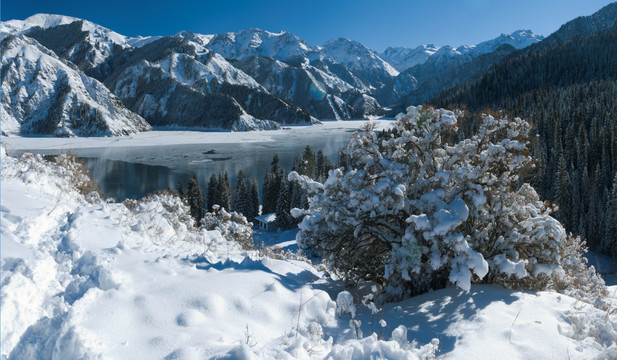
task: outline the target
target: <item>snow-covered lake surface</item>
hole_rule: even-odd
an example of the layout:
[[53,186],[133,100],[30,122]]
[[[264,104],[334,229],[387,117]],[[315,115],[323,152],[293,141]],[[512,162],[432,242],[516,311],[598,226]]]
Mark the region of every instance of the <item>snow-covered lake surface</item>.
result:
[[[337,160],[339,149],[343,147],[354,131],[361,128],[367,121],[329,121],[321,125],[288,127],[274,131],[244,132],[212,132],[164,130],[140,133],[133,136],[109,138],[3,137],[8,153],[14,155],[29,151],[37,153],[54,155],[64,151],[69,151],[86,160],[87,166],[103,193],[120,200],[129,197],[138,198],[159,189],[174,188],[180,179],[185,186],[194,173],[204,188],[211,175],[227,170],[233,185],[237,173],[241,170],[250,178],[255,177],[260,186],[275,154],[279,156],[281,164],[290,172],[295,157],[301,154],[308,144],[316,152],[320,150],[333,161]],[[389,126],[391,120],[373,120],[381,128]]]

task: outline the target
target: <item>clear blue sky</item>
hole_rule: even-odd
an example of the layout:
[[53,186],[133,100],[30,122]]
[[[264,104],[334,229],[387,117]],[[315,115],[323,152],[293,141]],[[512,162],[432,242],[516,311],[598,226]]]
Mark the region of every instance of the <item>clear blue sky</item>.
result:
[[206,34],[240,30],[256,27],[272,31],[286,30],[295,34],[307,41],[311,45],[320,45],[329,39],[344,37],[357,40],[380,52],[389,46],[401,46],[414,47],[423,43],[433,43],[437,45],[453,45],[474,44],[519,29],[530,29],[538,34],[547,35],[558,29],[560,25],[578,16],[589,15],[615,0],[383,0],[379,1],[359,0],[312,0],[308,1],[288,0],[259,1],[243,0],[158,0],[142,1],[120,0],[85,1],[49,0],[2,0],[1,5],[1,20],[22,19],[39,12],[69,15],[87,19],[128,36],[145,35],[172,35],[183,29]]

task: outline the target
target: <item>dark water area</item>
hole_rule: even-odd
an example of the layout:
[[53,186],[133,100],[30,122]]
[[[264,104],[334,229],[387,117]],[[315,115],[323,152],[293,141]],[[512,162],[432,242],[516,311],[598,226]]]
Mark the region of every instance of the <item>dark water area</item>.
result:
[[241,169],[248,179],[255,178],[258,182],[260,191],[266,172],[270,169],[273,156],[277,154],[281,164],[287,172],[291,171],[295,157],[301,155],[308,144],[316,154],[320,149],[331,161],[336,162],[340,150],[351,136],[352,130],[333,132],[329,134],[310,135],[299,137],[282,137],[271,142],[256,142],[240,144],[201,144],[114,148],[105,149],[99,148],[77,149],[76,153],[82,159],[104,195],[120,201],[129,198],[140,198],[155,191],[169,188],[175,190],[180,180],[185,188],[189,180],[196,175],[204,193],[210,176],[226,171],[233,187],[238,173]]

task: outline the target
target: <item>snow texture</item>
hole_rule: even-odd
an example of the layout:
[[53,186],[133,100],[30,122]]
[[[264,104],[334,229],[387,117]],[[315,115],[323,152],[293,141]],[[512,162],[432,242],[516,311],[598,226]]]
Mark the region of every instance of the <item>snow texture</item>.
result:
[[[8,156],[2,145],[1,272],[2,359],[48,358],[65,360],[91,358],[133,359],[138,358],[196,359],[345,359],[354,358],[433,359],[437,356],[456,359],[494,358],[506,354],[519,359],[556,358],[616,358],[617,320],[613,315],[564,295],[549,292],[527,293],[486,286],[473,286],[468,293],[451,288],[386,305],[376,318],[368,307],[357,307],[355,315],[359,331],[369,335],[358,339],[346,316],[337,316],[333,295],[342,292],[342,285],[308,263],[295,259],[260,257],[256,252],[243,250],[219,232],[196,228],[186,205],[174,196],[162,194],[124,203],[109,202],[77,189],[88,181],[69,158],[61,155],[55,164],[32,154],[17,158]],[[349,310],[354,298],[349,292],[337,301]]]

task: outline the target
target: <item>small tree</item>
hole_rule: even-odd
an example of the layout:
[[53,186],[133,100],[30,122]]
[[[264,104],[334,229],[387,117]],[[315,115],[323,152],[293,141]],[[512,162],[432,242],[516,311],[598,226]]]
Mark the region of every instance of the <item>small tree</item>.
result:
[[531,185],[519,183],[519,175],[533,165],[526,147],[531,126],[521,119],[496,119],[488,115],[481,121],[477,134],[470,138],[449,144],[445,139],[456,139],[457,114],[449,111],[410,107],[406,115],[400,115],[388,137],[381,137],[372,131],[355,134],[343,151],[347,167],[332,171],[324,184],[293,172],[288,179],[300,182],[309,194],[309,208],[305,211],[294,209],[294,216],[306,215],[300,224],[298,239],[300,247],[318,251],[333,270],[343,278],[356,281],[371,280],[381,283],[391,296],[411,295],[452,283],[468,291],[472,282],[486,282],[527,289],[542,289],[557,285],[565,272],[562,262],[566,253],[577,254],[582,252],[568,251],[568,247],[583,248],[578,239],[568,238],[562,225],[548,214],[553,210],[543,203]]

